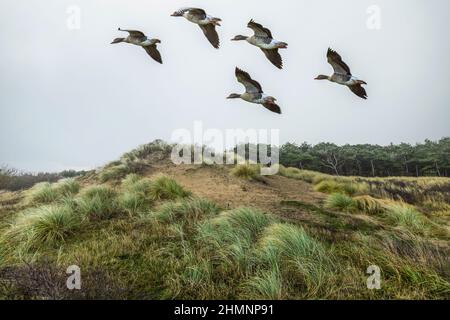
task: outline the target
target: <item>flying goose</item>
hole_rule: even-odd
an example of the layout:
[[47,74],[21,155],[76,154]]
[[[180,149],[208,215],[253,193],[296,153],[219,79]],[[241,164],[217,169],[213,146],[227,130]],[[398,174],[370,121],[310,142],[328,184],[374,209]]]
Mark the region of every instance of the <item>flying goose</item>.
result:
[[283,67],[283,62],[281,57],[277,49],[286,49],[288,45],[287,43],[279,41],[273,39],[272,34],[270,30],[255,22],[252,20],[248,23],[247,27],[254,31],[254,35],[249,37],[241,35],[238,35],[233,38],[232,41],[237,41],[244,40],[253,45],[260,48],[273,65],[280,69],[284,68]]
[[236,67],[235,72],[236,77],[238,81],[246,88],[246,92],[242,94],[238,94],[234,93],[229,95],[226,99],[234,99],[239,98],[251,103],[260,104],[269,110],[275,113],[281,114],[281,110],[279,106],[275,103],[276,99],[274,97],[266,95],[263,91],[261,85],[256,81],[252,79],[248,73]]
[[146,51],[148,55],[156,61],[162,64],[162,60],[161,55],[157,48],[157,44],[162,42],[158,39],[148,39],[146,35],[140,31],[134,30],[126,30],[118,28],[119,31],[129,32],[129,36],[125,38],[117,38],[113,40],[111,44],[115,44],[123,42],[135,45],[140,46]]
[[170,15],[176,17],[184,17],[189,21],[198,25],[202,30],[204,34],[214,48],[218,49],[220,45],[219,37],[215,27],[220,25],[221,19],[207,15],[203,9],[197,8],[183,8]]
[[315,80],[327,80],[343,85],[347,86],[352,92],[363,99],[367,99],[367,95],[366,91],[362,85],[366,85],[367,83],[352,76],[350,69],[346,63],[342,61],[341,57],[338,53],[333,50],[329,48],[327,54],[327,59],[329,64],[333,67],[334,71],[333,75],[329,76],[324,75],[320,75],[315,78]]

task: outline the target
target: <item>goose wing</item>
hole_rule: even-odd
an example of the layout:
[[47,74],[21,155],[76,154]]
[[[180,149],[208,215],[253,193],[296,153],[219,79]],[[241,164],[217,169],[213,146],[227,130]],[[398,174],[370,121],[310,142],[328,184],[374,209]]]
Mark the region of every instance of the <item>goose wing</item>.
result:
[[243,84],[245,88],[247,93],[263,93],[263,91],[261,85],[256,81],[252,79],[248,73],[238,68],[235,69],[235,74],[237,79],[239,83]]
[[144,41],[148,38],[146,36],[143,32],[136,30],[127,30],[119,28],[118,30],[121,31],[127,32],[129,33],[131,37],[138,39],[142,39],[142,41]]
[[205,19],[207,15],[205,11],[202,9],[198,8],[186,7],[187,8],[182,8],[176,12],[181,15],[182,15],[187,12],[188,12],[192,15],[197,17],[200,21],[201,20]]
[[263,106],[272,112],[279,114],[281,114],[281,108],[275,103],[267,103],[263,104]]
[[367,94],[365,88],[363,87],[359,84],[355,85],[349,86],[350,90],[355,94],[363,99],[367,99]]
[[277,49],[261,49],[269,61],[278,68],[281,69],[283,68],[283,63],[281,55],[279,54],[279,50]]
[[247,24],[248,28],[252,29],[257,37],[264,37],[272,39],[273,38],[270,30],[255,22],[254,23],[253,19]]
[[162,59],[161,55],[156,46],[157,45],[148,45],[150,46],[145,46],[143,47],[149,56],[152,58],[156,61],[162,64]]
[[327,59],[329,64],[333,67],[334,71],[334,73],[340,74],[347,75],[351,76],[351,72],[349,67],[348,66],[342,59],[340,55],[335,51],[330,48],[329,47],[327,54]]
[[214,48],[218,49],[220,45],[220,42],[218,34],[214,25],[212,24],[207,24],[205,25],[199,25],[207,39],[212,44]]

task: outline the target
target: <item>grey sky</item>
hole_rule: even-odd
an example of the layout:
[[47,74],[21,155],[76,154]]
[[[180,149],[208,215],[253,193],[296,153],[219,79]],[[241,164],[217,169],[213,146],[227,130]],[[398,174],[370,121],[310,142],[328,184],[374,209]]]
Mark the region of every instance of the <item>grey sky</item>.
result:
[[[101,165],[138,145],[159,138],[168,140],[176,128],[192,129],[194,120],[202,120],[206,128],[280,128],[281,142],[379,143],[416,142],[450,135],[449,57],[450,1],[370,0],[330,0],[308,1],[286,0],[194,0],[190,1],[174,0],[121,1],[117,0],[51,0],[41,1],[19,0],[1,0],[0,8],[0,162],[28,170],[58,170],[68,168],[87,168]],[[275,38],[289,43],[289,49],[281,51],[286,68],[281,71],[272,66],[258,49],[246,43],[228,41],[236,34],[252,34],[245,26],[251,18],[270,28]],[[370,99],[365,101],[353,95],[347,88],[312,79],[319,74],[330,74],[332,70],[325,58],[328,45],[339,52],[355,74],[368,82],[367,91]],[[224,99],[230,93],[244,91],[234,78],[234,66],[240,66],[260,82],[266,92],[278,98],[283,114],[279,116],[242,101]],[[197,6],[224,20],[220,30],[221,50],[213,49],[196,26],[181,18],[169,17],[172,12],[183,6]],[[112,39],[121,35],[117,27],[142,30],[148,35],[163,40],[159,47],[165,64],[160,65],[151,60],[141,48],[125,44],[109,45]],[[367,7],[377,5],[381,10],[381,30],[370,30],[366,27]],[[67,10],[72,4],[81,8],[81,30],[69,30],[66,25]]]

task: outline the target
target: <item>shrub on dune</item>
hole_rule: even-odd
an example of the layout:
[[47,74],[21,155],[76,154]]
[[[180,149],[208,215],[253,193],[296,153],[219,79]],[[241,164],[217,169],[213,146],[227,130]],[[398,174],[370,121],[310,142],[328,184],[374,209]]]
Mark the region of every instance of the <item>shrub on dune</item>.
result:
[[125,192],[120,195],[118,202],[120,206],[130,217],[135,215],[142,214],[149,210],[153,202],[143,193],[139,192]]
[[365,196],[358,196],[353,198],[354,203],[356,208],[361,211],[368,214],[375,214],[380,213],[384,211],[383,206],[383,202],[379,200],[368,195],[363,195]]
[[414,208],[407,205],[400,204],[398,205],[391,205],[387,207],[386,215],[389,220],[394,223],[400,226],[406,227],[412,231],[423,232],[426,226],[426,221],[423,215]]
[[323,180],[314,187],[315,190],[319,192],[331,194],[332,193],[339,193],[346,194],[352,196],[356,194],[366,192],[366,187],[364,184],[360,184],[349,182],[340,182],[333,180]]
[[27,193],[27,198],[30,203],[35,204],[47,204],[51,203],[55,201],[59,198],[59,194],[57,190],[53,188],[51,184],[47,182],[43,182],[37,184],[30,189]]
[[122,187],[126,189],[132,188],[135,185],[142,179],[139,175],[132,173],[134,174],[128,174],[122,181]]
[[80,184],[75,179],[71,178],[67,179],[65,179],[61,180],[54,185],[54,187],[61,196],[72,196],[77,194],[80,190]]
[[116,197],[117,195],[115,191],[109,187],[105,186],[91,186],[83,192],[78,202],[81,212],[85,215],[91,219],[99,220],[104,219],[108,219],[112,217],[119,211]]
[[231,224],[234,227],[248,230],[251,232],[252,236],[256,236],[257,234],[261,233],[263,229],[269,225],[273,220],[272,216],[265,214],[257,209],[244,207],[232,210],[223,214]]
[[173,200],[190,196],[192,194],[186,190],[173,179],[165,175],[159,175],[151,181],[151,186],[149,192],[150,196],[155,200]]
[[330,209],[339,210],[346,212],[350,212],[354,210],[356,208],[354,200],[350,197],[344,194],[338,193],[334,193],[330,195],[329,195],[325,203],[325,207]]
[[341,186],[336,182],[332,180],[324,180],[319,183],[314,187],[315,191],[316,191],[324,193],[329,193],[329,194],[338,192],[343,193],[343,190]]
[[70,178],[71,179],[63,179],[58,182],[53,184],[46,182],[38,183],[27,192],[27,198],[29,203],[34,204],[50,204],[54,202],[59,201],[64,198],[72,196],[77,194],[80,190],[80,186],[78,182],[74,179]]
[[119,164],[103,168],[99,175],[99,178],[102,183],[114,180],[119,180],[126,176],[130,171],[129,167],[126,164],[120,163]]
[[246,298],[251,299],[275,300],[279,300],[283,298],[283,288],[282,277],[279,268],[273,268],[275,269],[260,272],[255,276],[251,278],[244,283],[244,289]]
[[209,201],[204,199],[195,198],[193,199],[182,200],[178,202],[171,202],[163,204],[155,214],[154,212],[154,217],[158,220],[162,222],[168,222],[172,223],[176,221],[182,221],[185,223],[191,224],[195,223],[204,218],[208,217],[212,217],[218,214],[220,209],[215,203]]
[[327,278],[331,273],[331,258],[330,253],[326,251],[323,245],[318,241],[308,235],[302,228],[289,224],[275,223],[266,228],[260,242],[260,257],[264,257],[265,253],[270,253],[271,257],[276,251],[280,258],[288,261],[288,266],[283,266],[291,271],[293,276],[303,282],[308,290],[308,294],[312,295],[325,286]]
[[5,234],[5,238],[22,245],[26,245],[31,247],[38,248],[43,245],[57,245],[61,244],[81,226],[81,217],[74,212],[71,208],[63,205],[52,205],[48,206],[43,206],[31,209],[19,215],[12,226]]
[[241,164],[243,165],[238,165],[233,168],[231,172],[235,177],[248,180],[257,179],[260,175],[260,167],[257,165],[245,164]]

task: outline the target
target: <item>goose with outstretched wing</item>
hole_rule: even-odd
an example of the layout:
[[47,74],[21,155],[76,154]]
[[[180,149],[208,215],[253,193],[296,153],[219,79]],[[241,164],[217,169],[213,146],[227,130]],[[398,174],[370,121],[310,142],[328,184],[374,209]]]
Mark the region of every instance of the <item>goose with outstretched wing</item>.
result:
[[124,42],[142,47],[152,59],[162,64],[162,58],[160,53],[157,48],[157,44],[162,42],[158,39],[148,39],[146,35],[143,32],[135,30],[125,30],[120,28],[117,30],[121,31],[128,32],[129,36],[125,38],[117,38],[113,40],[111,44],[115,44]]
[[239,83],[241,83],[245,88],[246,93],[240,94],[234,93],[229,95],[226,99],[235,99],[239,98],[248,102],[262,105],[269,110],[275,113],[281,114],[281,108],[276,104],[276,100],[274,97],[266,95],[263,91],[261,85],[256,81],[252,79],[250,75],[246,72],[236,67],[235,71],[235,75]]
[[197,8],[183,8],[170,15],[176,17],[183,17],[189,21],[198,25],[202,30],[205,36],[214,48],[218,49],[220,45],[220,42],[218,34],[216,30],[216,26],[220,26],[220,18],[209,16],[203,9]]
[[283,63],[282,58],[278,50],[281,49],[286,49],[288,45],[286,42],[279,41],[274,39],[270,30],[264,27],[260,24],[255,22],[255,21],[251,19],[247,26],[254,31],[254,36],[248,36],[238,35],[233,38],[232,41],[239,41],[243,40],[261,49],[269,61],[278,68],[281,69],[283,68]]
[[361,85],[367,85],[366,81],[360,80],[353,76],[348,65],[344,62],[339,54],[335,51],[329,48],[327,54],[327,60],[329,64],[333,67],[334,72],[331,76],[321,75],[317,76],[314,80],[328,80],[332,82],[347,86],[352,92],[363,99],[367,99],[367,94],[365,88]]

